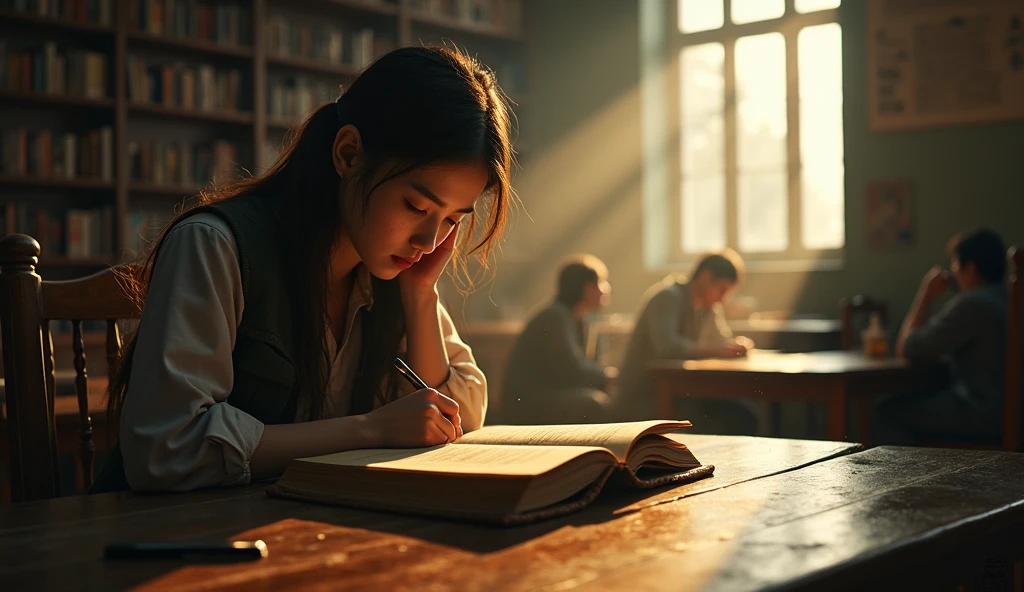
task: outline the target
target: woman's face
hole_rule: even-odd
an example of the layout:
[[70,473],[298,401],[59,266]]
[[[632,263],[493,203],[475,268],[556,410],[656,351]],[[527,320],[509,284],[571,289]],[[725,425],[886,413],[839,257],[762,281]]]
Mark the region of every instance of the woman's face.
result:
[[413,170],[381,184],[369,197],[364,213],[362,197],[353,193],[353,189],[346,188],[342,199],[347,206],[345,230],[356,251],[370,273],[381,279],[393,279],[402,271],[410,267],[441,244],[465,217],[472,214],[475,203],[487,185],[488,171],[484,164],[440,164]]

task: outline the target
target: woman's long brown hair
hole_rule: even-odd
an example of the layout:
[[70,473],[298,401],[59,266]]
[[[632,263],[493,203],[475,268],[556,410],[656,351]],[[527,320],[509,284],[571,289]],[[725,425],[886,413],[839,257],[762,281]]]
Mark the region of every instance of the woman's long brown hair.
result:
[[[325,319],[329,260],[342,228],[343,210],[339,197],[341,183],[332,160],[333,142],[340,127],[351,124],[360,131],[366,164],[356,178],[343,181],[354,184],[365,208],[377,187],[387,181],[419,167],[440,163],[484,163],[490,171],[484,213],[468,216],[453,257],[452,271],[464,287],[474,284],[467,265],[470,254],[478,257],[484,270],[503,230],[513,199],[510,180],[512,160],[511,126],[507,103],[490,70],[465,54],[443,47],[414,47],[397,49],[381,57],[360,74],[336,102],[322,105],[288,136],[274,165],[264,174],[204,191],[167,225],[145,251],[140,275],[122,278],[142,311],[162,243],[174,225],[196,207],[249,195],[269,196],[276,201],[286,259],[294,265],[294,274],[288,281],[297,333],[296,374],[299,407],[310,421],[328,415],[329,368]],[[380,385],[378,392],[353,395],[385,402],[391,397],[384,383],[405,328],[396,282],[373,279],[374,305],[367,315],[373,329],[363,354],[368,385]],[[108,423],[115,436],[129,383],[140,325],[128,338],[109,388]]]

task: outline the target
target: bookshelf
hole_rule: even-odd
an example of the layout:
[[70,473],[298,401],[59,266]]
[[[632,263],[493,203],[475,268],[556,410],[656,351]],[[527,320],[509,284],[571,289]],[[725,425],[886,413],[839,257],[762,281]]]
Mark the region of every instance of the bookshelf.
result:
[[[84,15],[73,0],[0,0],[0,131],[23,130],[16,166],[8,166],[9,145],[0,146],[0,229],[35,234],[32,220],[47,220],[50,246],[41,257],[40,266],[74,276],[132,257],[125,251],[138,242],[133,224],[159,222],[158,210],[170,216],[182,199],[196,194],[207,174],[211,179],[227,154],[234,169],[259,173],[273,158],[282,138],[313,106],[336,97],[339,87],[349,84],[367,61],[396,46],[446,41],[465,49],[495,68],[519,118],[528,96],[523,74],[526,62],[521,23],[522,4],[536,0],[212,0],[196,3],[179,0],[89,0]],[[69,212],[84,212],[87,220],[103,219],[101,243],[113,252],[68,252]],[[45,81],[26,82],[23,68],[15,85],[8,64],[18,54],[36,75],[42,59]],[[94,71],[84,82],[71,77],[72,66],[89,60]],[[217,88],[216,101],[204,105],[196,87]],[[76,165],[84,151],[90,153],[89,170]],[[56,149],[78,147],[70,156]],[[67,92],[84,86],[85,92]],[[32,9],[15,12],[14,6]]]
[[153,34],[137,30],[131,30],[127,36],[128,40],[133,46],[142,47],[147,46],[185,52],[209,58],[221,57],[230,58],[237,58],[241,60],[251,60],[254,52],[250,46],[220,44],[210,41],[171,37]]

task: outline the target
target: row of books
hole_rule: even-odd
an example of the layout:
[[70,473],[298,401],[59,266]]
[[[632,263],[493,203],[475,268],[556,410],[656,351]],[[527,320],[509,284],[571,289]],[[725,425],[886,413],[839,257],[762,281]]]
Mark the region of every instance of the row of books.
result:
[[[62,255],[72,259],[81,259],[108,256],[114,251],[113,236],[114,208],[110,206],[94,209],[68,209],[59,214],[55,214],[45,209],[36,209],[23,202],[6,208],[6,212],[15,218],[11,221],[15,232],[28,234],[38,241],[43,255]],[[4,219],[1,223],[5,229],[8,221]]]
[[126,65],[129,101],[138,104],[158,104],[169,107],[209,112],[216,111],[239,112],[242,74],[238,69],[217,69],[209,65],[203,65],[193,68],[180,63],[166,64],[151,64],[147,59],[136,56],[128,56]]
[[133,181],[182,189],[186,193],[211,184],[218,184],[234,180],[238,175],[238,149],[235,144],[224,140],[217,140],[207,143],[193,144],[185,141],[171,142],[143,140],[144,141],[128,141],[126,166]]
[[30,131],[25,128],[8,129],[0,132],[0,169],[5,174],[13,176],[30,176],[40,178],[67,179],[92,178],[113,181],[114,156],[112,127],[105,126],[85,133],[56,133],[49,130]]
[[104,26],[113,26],[113,12],[114,0],[0,0],[0,10],[23,14],[27,14],[72,22],[82,24],[92,24]]
[[[0,210],[0,228],[8,228],[6,216],[12,216],[11,227],[15,232],[27,234],[35,238],[40,245],[41,255],[62,256],[72,259],[87,259],[113,256],[115,250],[114,239],[114,210],[112,206],[90,209],[68,209],[58,214],[42,208],[34,208],[23,202]],[[128,251],[126,259],[132,259],[156,237],[173,215],[173,210],[168,208],[161,211],[135,211],[126,214],[122,226],[122,247]]]
[[0,86],[6,90],[98,99],[107,96],[107,57],[102,53],[76,49],[59,50],[56,42],[47,42],[40,48],[18,51],[9,50],[4,40],[0,40]]
[[235,46],[251,44],[251,17],[249,11],[234,3],[215,3],[202,0],[136,0],[131,6],[130,21],[140,30],[156,35],[163,35],[172,37],[207,41],[223,45]]
[[469,23],[487,24],[498,30],[517,33],[521,30],[522,20],[522,0],[411,0],[411,7],[414,11],[437,17],[450,18]]
[[275,15],[268,18],[265,27],[265,45],[269,56],[319,61],[335,65],[347,64],[362,67],[395,46],[394,38],[385,35],[378,35],[371,27],[346,32],[336,26],[329,24],[320,24],[312,25],[292,21],[281,15]]
[[268,55],[280,57],[312,59],[333,64],[343,64],[343,45],[344,35],[340,28],[329,24],[305,25],[294,22],[281,15],[274,15],[267,18],[265,25],[265,45]]
[[270,118],[293,120],[306,116],[320,103],[335,99],[339,93],[338,85],[299,75],[273,82],[268,85],[267,113]]

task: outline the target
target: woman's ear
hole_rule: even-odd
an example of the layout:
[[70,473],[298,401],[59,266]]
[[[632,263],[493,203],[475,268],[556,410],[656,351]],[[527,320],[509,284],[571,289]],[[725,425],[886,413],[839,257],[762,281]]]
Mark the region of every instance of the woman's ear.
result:
[[342,178],[349,176],[352,170],[359,165],[362,153],[361,135],[353,125],[345,125],[336,133],[332,149],[332,159],[337,174]]

